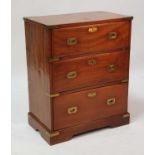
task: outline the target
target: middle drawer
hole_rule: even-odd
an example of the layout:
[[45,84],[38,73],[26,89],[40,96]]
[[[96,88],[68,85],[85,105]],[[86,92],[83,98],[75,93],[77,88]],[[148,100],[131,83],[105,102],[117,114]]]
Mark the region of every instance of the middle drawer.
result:
[[126,52],[119,51],[114,53],[109,53],[99,54],[91,56],[86,56],[70,59],[63,60],[59,62],[55,62],[52,64],[53,68],[53,83],[52,88],[53,92],[59,92],[71,90],[102,83],[115,81],[119,80],[126,79],[128,78],[129,62],[129,52],[125,51]]

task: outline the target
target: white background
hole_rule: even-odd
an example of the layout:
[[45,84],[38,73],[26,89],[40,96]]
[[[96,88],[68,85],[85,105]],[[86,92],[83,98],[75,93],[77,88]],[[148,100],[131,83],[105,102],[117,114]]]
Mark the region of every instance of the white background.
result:
[[[81,155],[86,154],[93,155],[104,154],[111,155],[115,154],[122,155],[143,155],[143,0],[137,0],[133,1],[127,0],[82,0],[19,0],[13,0],[12,3],[12,155],[31,155],[36,154],[40,155],[45,154],[51,154],[58,155],[62,154],[69,155]],[[131,53],[130,76],[129,99],[129,111],[131,114],[131,121],[130,125],[112,129],[104,129],[77,137],[67,142],[49,147],[42,139],[39,134],[29,127],[27,122],[28,102],[27,80],[26,61],[25,41],[24,30],[24,26],[22,18],[25,16],[29,16],[46,15],[68,13],[75,12],[94,11],[109,11],[117,13],[130,15],[134,16],[132,34]]]

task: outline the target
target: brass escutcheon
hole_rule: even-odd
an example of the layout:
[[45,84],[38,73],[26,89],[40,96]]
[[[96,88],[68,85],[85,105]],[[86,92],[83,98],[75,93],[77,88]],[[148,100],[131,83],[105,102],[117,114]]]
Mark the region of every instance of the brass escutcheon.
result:
[[116,39],[118,35],[117,32],[111,32],[108,34],[108,38],[111,40]]
[[116,98],[111,98],[107,99],[106,105],[107,104],[109,106],[114,105],[116,100],[114,99]]
[[67,40],[67,45],[72,46],[77,44],[78,42],[77,38],[73,37],[69,38]]
[[109,72],[113,72],[117,69],[117,65],[113,64],[109,64],[107,67],[107,71]]
[[77,113],[78,109],[75,105],[74,107],[69,107],[67,110],[68,115],[69,114],[73,114]]
[[91,98],[96,96],[96,92],[90,92],[90,94],[89,92],[87,96],[90,98]]
[[96,60],[94,59],[89,59],[88,61],[88,65],[95,65],[96,64]]
[[93,32],[97,32],[98,30],[98,28],[96,27],[90,27],[88,30],[88,32],[93,33]]
[[73,79],[77,77],[77,72],[75,71],[70,71],[72,72],[68,72],[66,76],[68,80],[69,79]]

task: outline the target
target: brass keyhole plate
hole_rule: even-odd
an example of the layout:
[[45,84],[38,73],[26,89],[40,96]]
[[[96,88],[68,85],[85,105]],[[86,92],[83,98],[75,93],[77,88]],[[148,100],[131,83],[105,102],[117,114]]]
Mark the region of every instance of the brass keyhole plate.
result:
[[88,30],[88,32],[93,33],[98,31],[98,28],[96,27],[90,27]]
[[117,65],[113,64],[109,64],[106,68],[108,72],[112,72],[116,71],[117,67]]
[[78,42],[77,38],[73,37],[69,38],[67,40],[67,45],[72,46],[77,44]]
[[91,92],[86,95],[90,98],[95,97],[97,93],[95,92]]
[[116,39],[118,36],[117,32],[111,32],[108,34],[108,38],[111,40]]
[[96,64],[96,60],[94,59],[89,59],[88,61],[88,65],[95,65]]

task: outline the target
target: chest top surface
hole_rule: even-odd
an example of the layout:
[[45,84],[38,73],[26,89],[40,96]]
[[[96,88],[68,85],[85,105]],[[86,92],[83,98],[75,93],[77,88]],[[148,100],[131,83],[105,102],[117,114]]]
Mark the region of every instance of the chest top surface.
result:
[[127,16],[114,13],[99,11],[95,12],[91,12],[75,13],[70,14],[54,15],[42,16],[30,17],[26,17],[23,19],[27,20],[31,20],[31,21],[39,23],[46,26],[51,26],[62,25],[78,23],[86,23],[98,21],[103,21],[124,19],[132,18],[131,16]]

